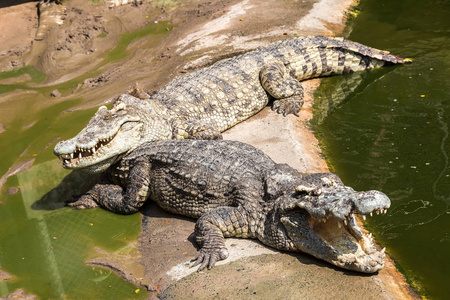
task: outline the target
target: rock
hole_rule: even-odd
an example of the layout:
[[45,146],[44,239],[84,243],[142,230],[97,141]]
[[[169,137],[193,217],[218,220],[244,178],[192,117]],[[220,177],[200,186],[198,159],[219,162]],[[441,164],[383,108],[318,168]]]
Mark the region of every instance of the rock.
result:
[[52,91],[50,95],[53,97],[60,97],[61,95],[61,93],[56,89]]
[[7,189],[7,194],[10,195],[14,195],[16,194],[21,190],[17,187],[12,187]]
[[13,277],[8,273],[7,272],[2,270],[1,268],[0,270],[0,282],[2,281],[9,280]]
[[24,290],[20,289],[19,289],[2,299],[8,300],[13,299],[19,299],[32,300],[37,299],[37,297],[33,295],[27,294]]

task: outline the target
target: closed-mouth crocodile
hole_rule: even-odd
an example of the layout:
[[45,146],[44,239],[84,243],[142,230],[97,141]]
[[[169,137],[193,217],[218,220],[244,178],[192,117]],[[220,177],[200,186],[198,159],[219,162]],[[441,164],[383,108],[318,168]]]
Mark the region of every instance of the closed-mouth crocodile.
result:
[[390,206],[390,199],[380,191],[358,192],[344,185],[337,175],[330,173],[321,173],[304,176],[286,164],[277,164],[261,151],[247,144],[234,141],[171,140],[145,143],[122,157],[118,162],[107,169],[107,177],[81,197],[68,202],[69,206],[80,209],[100,206],[114,212],[126,214],[136,212],[149,198],[164,209],[177,214],[198,218],[195,229],[195,238],[200,247],[192,265],[199,265],[199,270],[213,267],[216,262],[228,257],[228,250],[225,246],[224,237],[252,238],[260,240],[264,244],[281,250],[305,252],[342,268],[368,273],[376,272],[384,266],[385,252],[377,250],[370,235],[364,234],[356,222],[355,213],[364,216],[387,211]]
[[297,115],[303,104],[303,89],[300,81],[313,77],[328,76],[375,68],[387,65],[403,63],[411,61],[392,54],[340,38],[321,37],[319,36],[287,39],[232,58],[220,61],[210,66],[175,79],[149,98],[143,93],[137,93],[142,99],[126,94],[119,96],[109,110],[103,105],[79,134],[68,140],[61,141],[54,147],[54,153],[62,159],[65,168],[95,172],[99,169],[104,170],[120,155],[146,142],[171,139],[219,139],[223,131],[254,115],[262,109],[273,99],[272,109],[283,115],[292,114]]

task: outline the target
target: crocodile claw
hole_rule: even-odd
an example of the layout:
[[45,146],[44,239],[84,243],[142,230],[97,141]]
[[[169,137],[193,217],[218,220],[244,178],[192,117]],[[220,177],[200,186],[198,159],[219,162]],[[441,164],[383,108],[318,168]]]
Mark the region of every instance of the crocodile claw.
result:
[[84,195],[77,199],[70,199],[65,202],[65,205],[73,208],[79,210],[93,208],[98,206],[98,205],[93,199],[90,195]]
[[273,102],[272,109],[274,111],[276,110],[278,114],[283,114],[284,117],[290,114],[292,114],[298,117],[299,116],[298,114],[300,111],[303,103],[296,100],[292,100],[285,99],[281,100],[277,100]]
[[223,260],[227,258],[229,254],[228,255],[228,250],[224,247],[216,247],[207,249],[204,248],[200,249],[195,256],[191,261],[192,263],[191,268],[200,265],[196,272],[199,272],[206,268],[210,269],[214,266],[217,261]]

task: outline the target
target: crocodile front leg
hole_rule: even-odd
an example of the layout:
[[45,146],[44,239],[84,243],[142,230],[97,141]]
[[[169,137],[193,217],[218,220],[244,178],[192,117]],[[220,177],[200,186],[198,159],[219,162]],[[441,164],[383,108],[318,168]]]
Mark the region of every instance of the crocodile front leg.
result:
[[190,139],[213,140],[217,140],[222,139],[222,135],[220,131],[214,128],[210,125],[203,122],[199,120],[190,120],[183,122],[176,122],[173,126],[173,139]]
[[210,211],[198,219],[195,228],[195,238],[200,248],[195,257],[193,258],[191,267],[199,265],[198,271],[203,270],[206,266],[209,270],[214,266],[217,261],[223,260],[228,257],[228,251],[225,245],[224,237],[240,237],[245,238],[252,237],[248,220],[247,214],[242,207],[219,207]]
[[149,194],[149,181],[150,163],[142,159],[141,161],[137,161],[134,167],[130,171],[126,189],[124,189],[119,185],[104,183],[97,184],[84,195],[74,202],[67,203],[68,206],[78,209],[85,209],[100,206],[112,212],[124,214],[129,214],[137,212],[147,199]]
[[282,114],[285,116],[289,114],[293,114],[297,116],[303,104],[303,88],[298,80],[291,76],[284,64],[280,63],[273,63],[262,68],[260,72],[260,80],[263,87],[270,95],[276,99],[273,103],[272,110],[276,110],[278,114]]

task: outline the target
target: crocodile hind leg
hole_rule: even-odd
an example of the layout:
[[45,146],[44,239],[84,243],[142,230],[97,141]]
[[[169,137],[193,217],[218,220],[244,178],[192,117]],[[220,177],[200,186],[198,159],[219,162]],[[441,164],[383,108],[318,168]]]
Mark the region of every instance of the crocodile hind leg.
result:
[[285,65],[281,63],[273,63],[262,68],[260,72],[260,80],[263,87],[270,95],[276,99],[273,103],[272,109],[285,116],[289,114],[293,114],[297,116],[303,104],[303,88],[299,81],[292,76],[290,74]]
[[244,238],[251,237],[249,233],[249,227],[247,215],[242,207],[219,207],[212,210],[200,217],[196,223],[195,230],[195,238],[197,243],[200,247],[200,249],[192,260],[193,264],[190,266],[193,267],[199,265],[198,272],[206,268],[211,269],[217,261],[223,260],[228,257],[228,251],[225,245],[225,241],[224,237],[240,237]]

